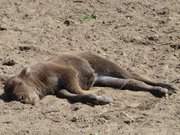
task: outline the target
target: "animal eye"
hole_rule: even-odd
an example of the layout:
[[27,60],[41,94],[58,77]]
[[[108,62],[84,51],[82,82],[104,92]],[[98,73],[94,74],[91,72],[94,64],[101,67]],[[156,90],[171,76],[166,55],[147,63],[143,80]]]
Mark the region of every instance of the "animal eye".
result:
[[22,85],[22,82],[20,82],[19,85]]

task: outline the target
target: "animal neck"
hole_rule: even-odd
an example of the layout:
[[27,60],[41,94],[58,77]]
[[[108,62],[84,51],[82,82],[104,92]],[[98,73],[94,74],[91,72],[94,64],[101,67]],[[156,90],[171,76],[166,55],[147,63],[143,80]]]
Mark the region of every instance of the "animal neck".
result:
[[45,80],[45,77],[43,78],[44,80],[42,80],[41,76],[38,76],[38,74],[36,75],[32,75],[27,81],[27,83],[32,87],[32,91],[33,90],[41,97],[45,96],[47,94],[46,91],[48,88],[47,84]]

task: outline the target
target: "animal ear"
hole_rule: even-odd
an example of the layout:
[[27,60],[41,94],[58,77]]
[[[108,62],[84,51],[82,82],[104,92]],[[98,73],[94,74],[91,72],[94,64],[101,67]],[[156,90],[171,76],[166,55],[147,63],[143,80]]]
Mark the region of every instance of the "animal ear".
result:
[[30,73],[30,68],[27,67],[25,68],[21,71],[20,76],[28,76]]

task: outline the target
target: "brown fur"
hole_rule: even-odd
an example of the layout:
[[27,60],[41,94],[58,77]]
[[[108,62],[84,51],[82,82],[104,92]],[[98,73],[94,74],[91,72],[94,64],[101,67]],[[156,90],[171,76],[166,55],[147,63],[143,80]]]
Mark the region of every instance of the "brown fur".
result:
[[91,102],[95,104],[105,104],[113,101],[111,98],[104,96],[98,96],[94,94],[90,94],[94,91],[88,91],[93,85],[100,86],[116,87],[122,89],[128,89],[135,90],[148,91],[157,96],[162,96],[168,93],[174,92],[176,88],[168,84],[154,82],[150,80],[144,78],[138,75],[130,73],[122,69],[117,65],[110,61],[96,55],[89,53],[81,53],[76,55],[64,54],[59,56],[51,59],[43,63],[39,63],[27,68],[25,68],[17,75],[7,80],[5,84],[5,93],[9,98],[13,99],[18,100],[25,103],[33,104],[37,103],[39,99],[49,94],[54,94],[60,97],[66,98],[72,101],[85,102]]

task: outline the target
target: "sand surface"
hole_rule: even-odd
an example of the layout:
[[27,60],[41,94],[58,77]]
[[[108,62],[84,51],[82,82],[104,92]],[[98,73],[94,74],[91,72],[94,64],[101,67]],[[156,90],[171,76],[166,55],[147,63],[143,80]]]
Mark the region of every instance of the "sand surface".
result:
[[[158,81],[171,83],[180,88],[180,0],[0,0],[0,76],[10,76],[18,73],[24,67],[62,53],[67,52],[74,52],[91,51],[116,62],[124,68],[132,70],[154,80]],[[37,106],[25,105],[15,101],[11,102],[6,102],[0,99],[0,135],[180,135],[180,91],[168,98],[157,98],[148,93],[116,90],[111,88],[95,88],[100,90],[100,94],[110,96],[115,100],[112,104],[101,106],[91,106],[80,103],[70,104],[67,100],[58,98],[54,96],[46,96]],[[0,83],[0,94],[3,94],[3,85]]]

